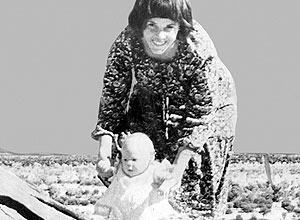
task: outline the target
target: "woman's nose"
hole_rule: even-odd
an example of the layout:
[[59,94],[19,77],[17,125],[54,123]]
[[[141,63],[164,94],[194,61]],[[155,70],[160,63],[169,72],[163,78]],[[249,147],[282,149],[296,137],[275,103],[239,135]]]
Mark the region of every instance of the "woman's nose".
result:
[[166,37],[166,33],[162,30],[158,30],[156,34],[156,36],[160,39],[164,39]]

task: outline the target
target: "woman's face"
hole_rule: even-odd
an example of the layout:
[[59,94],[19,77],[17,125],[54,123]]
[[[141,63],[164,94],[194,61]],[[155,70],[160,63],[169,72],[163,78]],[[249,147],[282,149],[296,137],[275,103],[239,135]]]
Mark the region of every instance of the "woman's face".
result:
[[146,44],[145,46],[147,46],[154,55],[163,55],[163,54],[168,52],[175,44],[177,36],[179,30],[179,26],[178,22],[176,22],[170,19],[166,18],[150,18],[146,23],[145,28],[143,32],[143,39]]

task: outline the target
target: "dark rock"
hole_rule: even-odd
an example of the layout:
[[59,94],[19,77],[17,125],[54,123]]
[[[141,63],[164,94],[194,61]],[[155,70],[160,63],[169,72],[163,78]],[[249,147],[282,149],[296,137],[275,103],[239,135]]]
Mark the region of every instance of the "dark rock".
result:
[[91,218],[82,214],[76,213],[68,209],[63,205],[55,201],[48,196],[42,193],[34,186],[21,179],[14,174],[5,170],[4,168],[0,167],[0,220],[12,220],[16,219],[20,220],[24,219],[37,220],[51,220],[55,219],[64,220],[90,220]]

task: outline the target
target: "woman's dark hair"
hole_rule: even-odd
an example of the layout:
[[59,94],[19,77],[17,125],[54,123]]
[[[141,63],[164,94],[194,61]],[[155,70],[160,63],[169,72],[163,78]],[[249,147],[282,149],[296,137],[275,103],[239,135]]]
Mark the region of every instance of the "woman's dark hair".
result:
[[156,17],[162,18],[166,18],[170,19],[179,23],[179,27],[178,38],[181,39],[185,39],[188,35],[193,29],[193,22],[191,6],[189,0],[136,0],[135,4],[132,10],[129,15],[128,20],[129,26],[141,37],[145,26],[146,20]]

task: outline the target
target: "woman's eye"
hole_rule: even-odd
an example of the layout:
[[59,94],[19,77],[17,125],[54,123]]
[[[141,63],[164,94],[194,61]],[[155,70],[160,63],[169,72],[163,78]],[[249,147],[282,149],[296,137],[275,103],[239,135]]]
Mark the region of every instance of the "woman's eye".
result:
[[155,25],[154,23],[147,23],[147,26],[152,27],[156,26]]
[[147,23],[146,27],[150,29],[155,29],[156,27],[157,26],[153,23]]
[[168,25],[165,29],[168,31],[170,31],[174,29],[176,27],[172,25],[169,26]]

